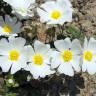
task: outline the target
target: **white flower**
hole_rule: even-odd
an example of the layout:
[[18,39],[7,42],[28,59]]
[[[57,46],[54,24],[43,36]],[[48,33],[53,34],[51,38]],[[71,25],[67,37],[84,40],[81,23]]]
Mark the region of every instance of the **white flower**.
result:
[[13,79],[8,79],[8,83],[11,84],[15,83],[14,82]]
[[33,9],[35,7],[34,2],[35,4],[35,0],[21,0],[23,1],[17,0],[3,0],[6,2],[11,5],[13,9],[13,13],[14,13],[21,19],[25,19],[30,17],[34,17],[32,16],[34,15],[32,10],[30,9]]
[[50,1],[46,2],[39,7],[41,8],[37,8],[37,11],[40,17],[40,21],[43,22],[47,22],[47,24],[63,24],[65,22],[71,22],[72,20],[72,13],[73,11],[72,6],[69,0],[59,0],[55,1]]
[[0,44],[0,65],[2,69],[3,72],[8,72],[11,67],[11,74],[13,74],[20,70],[22,70],[20,69],[26,67],[27,57],[27,56],[24,45],[25,45],[26,41],[26,40],[20,37],[17,38],[13,37],[12,39],[12,37],[8,39],[8,41],[5,39],[1,39]]
[[83,54],[83,59],[82,70],[84,73],[86,70],[89,74],[94,75],[92,74],[96,73],[96,40],[94,38],[90,38],[89,43],[88,41],[85,37],[84,47]]
[[18,20],[14,17],[14,18],[9,17],[11,16],[5,15],[5,22],[1,16],[0,17],[0,35],[10,36],[11,35],[16,35],[16,34],[21,32],[21,23],[16,21]]
[[30,46],[27,47],[29,48],[27,52],[28,52],[28,57],[29,61],[28,59],[29,63],[28,66],[24,69],[31,72],[30,73],[34,76],[33,77],[36,79],[40,77],[42,77],[42,78],[46,76],[47,75],[53,74],[54,72],[55,71],[51,71],[50,66],[50,54],[49,56],[50,52],[50,48],[49,45],[46,45],[42,43],[39,41],[35,41],[34,45],[34,49]]
[[54,51],[52,54],[52,63],[51,67],[52,69],[57,68],[57,71],[60,73],[64,73],[66,75],[73,76],[74,74],[74,70],[78,72],[80,71],[80,65],[79,67],[80,62],[81,46],[79,40],[75,39],[71,42],[69,38],[64,39],[66,40],[58,40],[54,42],[54,44],[56,48],[58,51]]

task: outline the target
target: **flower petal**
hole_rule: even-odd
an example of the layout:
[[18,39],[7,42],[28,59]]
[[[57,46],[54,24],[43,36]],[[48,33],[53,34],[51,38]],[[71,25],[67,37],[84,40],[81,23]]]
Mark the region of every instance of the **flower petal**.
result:
[[34,48],[36,53],[40,53],[45,54],[50,50],[49,46],[48,46],[37,40],[37,41],[34,42]]
[[51,67],[52,69],[57,68],[60,64],[61,63],[60,60],[60,55],[57,51],[53,51],[51,56],[52,58],[51,63]]
[[37,8],[37,11],[40,17],[40,21],[45,22],[49,21],[50,20],[49,16],[47,12],[39,8]]
[[80,69],[80,64],[81,62],[80,61],[81,57],[79,56],[75,56],[73,62],[71,63],[73,68],[74,68],[75,71],[79,72],[81,68]]
[[26,40],[24,38],[20,37],[17,38],[13,37],[14,38],[10,37],[9,39],[9,43],[14,47],[20,49],[18,48],[23,48],[26,42]]
[[30,63],[28,66],[30,67],[26,69],[29,70],[33,76],[33,77],[37,79],[39,77],[45,77],[47,75],[53,74],[55,72],[50,70],[50,66],[49,66],[45,64],[42,66],[35,66],[34,64]]
[[94,38],[90,38],[88,46],[88,49],[94,51],[96,54],[96,40]]
[[86,67],[88,67],[87,72],[88,70],[88,73],[92,75],[96,73],[96,63],[94,62],[91,63],[91,64]]
[[62,52],[63,51],[65,50],[65,45],[64,40],[56,40],[54,43],[55,46],[57,50]]
[[27,57],[27,62],[31,62],[32,60],[32,56],[35,54],[33,49],[32,46],[28,45],[26,47],[25,45],[25,50]]
[[71,64],[64,63],[62,62],[63,63],[59,66],[58,71],[58,72],[63,73],[66,75],[71,76],[75,75],[74,74],[74,72],[72,68]]
[[86,37],[85,36],[84,43],[84,49],[85,51],[88,47],[88,41]]
[[17,62],[19,63],[15,62],[12,64],[11,70],[11,74],[15,74],[17,71],[21,70],[21,63]]
[[81,44],[80,46],[80,41],[78,39],[74,39],[72,42],[72,47],[71,48],[74,53],[77,54],[81,55],[82,51]]
[[2,65],[0,65],[2,69],[3,72],[8,72],[12,64],[13,63],[6,59],[8,58],[5,57],[0,57],[0,64]]

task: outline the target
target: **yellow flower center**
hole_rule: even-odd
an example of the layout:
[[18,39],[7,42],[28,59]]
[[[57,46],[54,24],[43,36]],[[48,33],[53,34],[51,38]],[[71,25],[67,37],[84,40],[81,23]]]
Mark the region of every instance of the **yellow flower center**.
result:
[[20,59],[20,54],[17,50],[14,50],[10,51],[9,55],[9,59],[12,61],[18,61],[19,57]]
[[89,61],[89,62],[92,61],[93,55],[94,54],[90,51],[86,51],[85,53],[84,51],[84,60]]
[[44,61],[44,59],[42,55],[40,54],[35,54],[33,57],[34,64],[37,65],[42,65]]
[[60,18],[62,14],[61,13],[60,11],[56,10],[55,10],[51,13],[51,17],[56,20]]
[[6,33],[11,33],[12,31],[12,30],[11,26],[7,25],[6,24],[3,28],[3,31]]
[[64,61],[66,62],[70,62],[72,60],[73,56],[73,55],[72,51],[68,50],[65,50],[62,55]]

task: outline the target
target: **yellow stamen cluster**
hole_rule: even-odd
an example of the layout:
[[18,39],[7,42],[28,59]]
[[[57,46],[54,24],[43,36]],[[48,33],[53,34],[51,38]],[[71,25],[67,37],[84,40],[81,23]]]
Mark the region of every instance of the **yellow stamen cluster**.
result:
[[62,55],[64,61],[66,62],[70,62],[72,60],[73,56],[72,52],[69,50],[65,50]]
[[89,61],[89,62],[92,61],[93,55],[94,54],[90,51],[85,51],[84,54],[84,60]]
[[51,13],[51,17],[56,20],[60,18],[62,14],[61,13],[60,11],[56,10],[55,10]]
[[20,53],[16,50],[13,50],[9,52],[9,59],[12,61],[18,61],[20,57]]
[[42,55],[40,54],[35,54],[33,57],[34,64],[38,65],[42,65],[44,61],[44,59]]
[[3,28],[3,31],[6,33],[11,33],[12,31],[12,30],[11,26],[7,25],[6,24]]

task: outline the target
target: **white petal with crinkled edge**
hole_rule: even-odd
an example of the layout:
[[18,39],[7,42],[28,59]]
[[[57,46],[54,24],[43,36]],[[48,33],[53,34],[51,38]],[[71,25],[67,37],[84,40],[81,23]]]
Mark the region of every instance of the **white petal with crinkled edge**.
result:
[[82,48],[79,40],[78,39],[74,39],[72,42],[72,46],[71,49],[74,53],[76,55],[81,55],[82,53]]
[[8,72],[11,67],[12,63],[13,62],[11,62],[7,59],[6,58],[8,57],[0,57],[0,67],[1,67],[3,72]]
[[85,36],[84,43],[84,49],[85,51],[88,47],[88,41],[86,37]]
[[83,62],[82,67],[82,71],[85,72],[87,71],[87,67],[89,63],[90,64],[89,62],[88,64]]
[[48,52],[50,50],[49,46],[47,46],[41,42],[37,40],[37,41],[34,42],[34,49],[36,53],[40,53],[44,54]]
[[27,62],[30,62],[32,59],[32,57],[35,53],[33,47],[31,45],[27,45],[26,47],[25,45],[25,50],[27,54]]
[[54,43],[55,46],[57,50],[62,52],[63,51],[65,50],[65,44],[64,40],[56,40]]
[[11,50],[11,47],[7,40],[7,39],[4,38],[0,40],[0,55],[8,55],[9,50]]
[[[31,63],[30,63],[27,68],[27,71],[31,71],[30,72],[36,80],[37,78],[41,77],[45,77],[47,75],[53,74],[55,72],[50,70],[50,66],[46,65],[46,64],[39,66],[37,64],[37,66]],[[26,68],[25,69],[26,71]]]
[[[53,9],[56,9],[57,6],[56,6],[57,5],[56,2],[53,1],[47,2],[43,4],[40,7],[43,8],[46,12],[51,12]],[[56,5],[55,4],[56,4]],[[49,7],[50,6],[50,7]]]
[[79,56],[75,56],[77,57],[72,57],[74,58],[72,62],[71,63],[72,66],[76,72],[80,72],[81,68],[80,67],[81,61],[80,63],[81,57]]
[[64,39],[65,45],[66,50],[67,49],[71,48],[72,43],[71,42],[70,37],[69,39],[68,37]]
[[94,51],[96,54],[96,40],[94,38],[90,38],[88,45],[88,49]]
[[71,0],[57,0],[58,3],[62,5],[60,6],[72,7],[72,5],[70,1]]
[[55,47],[61,52],[63,52],[65,50],[69,50],[70,47],[71,49],[71,42],[69,38],[67,38],[63,40],[58,40],[54,42]]
[[96,73],[96,63],[94,62],[91,63],[91,64],[87,66],[87,72],[92,75]]
[[96,73],[96,61],[95,63],[96,60],[95,59],[90,62],[86,61],[83,61],[82,67],[82,71],[84,72],[88,71],[87,72],[92,75]]
[[23,48],[26,42],[26,40],[25,39],[21,37],[15,38],[16,37],[12,37],[8,39],[10,44],[12,45],[10,46],[12,46],[19,49],[19,48]]
[[21,62],[16,63],[18,62],[14,62],[12,65],[11,70],[11,74],[15,74],[17,71],[21,70],[21,65],[20,67],[21,63]]
[[71,49],[71,41],[67,38],[63,40],[59,40],[55,41],[55,43],[54,44],[57,49],[62,52],[65,50],[69,50],[70,47]]
[[60,59],[60,53],[56,51],[53,51],[51,55],[52,59],[51,60],[51,67],[52,69],[56,68],[61,64]]
[[61,62],[61,64],[58,68],[58,72],[62,74],[62,73],[69,76],[73,76],[74,74],[73,68],[72,68],[71,64],[67,63]]
[[50,20],[50,18],[47,12],[39,8],[37,8],[37,11],[40,17],[41,17],[40,20],[41,21],[44,23],[45,22],[51,21]]

